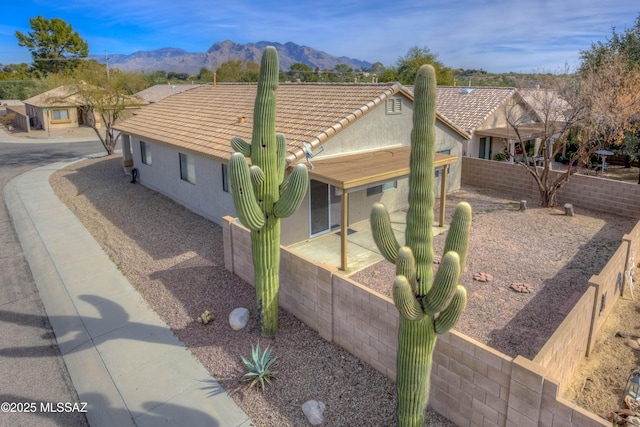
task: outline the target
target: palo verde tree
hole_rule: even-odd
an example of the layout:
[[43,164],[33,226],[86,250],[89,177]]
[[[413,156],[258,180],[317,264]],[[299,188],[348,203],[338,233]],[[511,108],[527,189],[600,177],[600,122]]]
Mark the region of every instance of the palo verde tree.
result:
[[[231,145],[236,152],[231,156],[229,164],[230,179],[234,204],[241,223],[250,229],[255,282],[258,309],[260,314],[262,336],[273,337],[278,329],[278,301],[280,254],[280,219],[290,216],[298,207],[307,191],[308,181],[308,173],[305,164],[297,164],[285,179],[286,159],[286,140],[282,134],[276,134],[276,92],[279,74],[279,62],[276,49],[270,46],[265,49],[262,57],[254,109],[252,140],[248,143],[238,137],[231,139]],[[247,163],[245,156],[251,159],[251,168]]]
[[[125,72],[116,69],[108,72],[104,64],[100,64],[95,61],[86,61],[70,75],[51,77],[50,80],[55,81],[57,86],[61,84],[69,89],[63,92],[64,101],[73,103],[82,113],[85,124],[93,128],[108,155],[113,154],[117,142],[114,127],[118,120],[125,119],[133,110],[142,106],[145,102],[132,95],[146,87],[146,80],[141,73]],[[48,102],[55,102],[59,100],[53,97]]]
[[41,16],[29,19],[32,30],[25,35],[19,31],[15,33],[19,46],[26,47],[31,51],[34,69],[39,70],[43,76],[53,73],[60,73],[69,71],[77,67],[88,54],[88,43],[81,38],[78,32],[74,32],[72,25],[59,18],[47,19]]
[[406,221],[406,246],[400,247],[394,235],[388,213],[383,204],[375,203],[371,215],[371,225],[375,242],[385,258],[396,265],[396,276],[393,287],[393,301],[400,314],[397,357],[397,415],[398,427],[423,427],[425,422],[425,411],[429,396],[432,355],[438,334],[446,333],[458,322],[466,305],[466,289],[458,283],[465,264],[472,218],[471,206],[463,201],[457,207],[446,239],[443,257],[437,273],[433,277],[433,263],[434,259],[432,226],[434,222],[435,184],[434,164],[436,135],[436,81],[434,67],[424,64],[419,70],[415,81],[414,98],[413,129],[411,133],[411,148],[409,182],[409,205]]

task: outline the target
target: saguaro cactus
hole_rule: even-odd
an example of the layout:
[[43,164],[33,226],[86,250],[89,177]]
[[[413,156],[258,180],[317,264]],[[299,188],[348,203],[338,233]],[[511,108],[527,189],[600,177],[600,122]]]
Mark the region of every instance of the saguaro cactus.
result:
[[428,402],[432,356],[437,336],[450,330],[458,321],[466,304],[466,289],[458,284],[460,273],[464,268],[468,245],[471,222],[471,206],[467,203],[461,202],[455,211],[445,244],[445,254],[434,279],[432,264],[434,259],[432,226],[434,219],[434,176],[436,100],[436,82],[434,70],[430,65],[423,65],[418,72],[414,92],[414,108],[409,181],[409,207],[407,213],[406,246],[400,247],[392,231],[389,214],[381,203],[375,204],[371,214],[371,224],[375,242],[385,258],[396,265],[396,276],[393,287],[393,300],[400,314],[397,360],[397,420],[399,426],[424,426],[426,406]]
[[[258,308],[260,312],[262,336],[272,336],[278,331],[278,299],[280,252],[280,219],[291,215],[299,206],[307,190],[308,182],[307,167],[303,164],[297,164],[285,180],[286,154],[286,141],[284,136],[276,133],[276,92],[279,74],[279,63],[276,49],[270,46],[265,49],[262,58],[254,109],[252,140],[250,144],[238,137],[232,139],[231,144],[236,152],[231,156],[229,164],[230,179],[234,203],[240,221],[251,230],[252,254],[255,273],[255,282]],[[251,157],[251,168],[247,163],[245,157]]]

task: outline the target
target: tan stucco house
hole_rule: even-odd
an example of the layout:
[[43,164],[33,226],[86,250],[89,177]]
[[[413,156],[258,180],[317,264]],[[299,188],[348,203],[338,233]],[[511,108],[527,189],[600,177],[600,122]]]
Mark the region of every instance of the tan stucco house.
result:
[[[50,130],[82,126],[87,123],[88,118],[81,108],[82,106],[78,99],[76,87],[72,85],[70,86],[61,86],[27,99],[23,101],[25,108],[25,113],[28,119],[30,129],[39,129]],[[96,117],[96,127],[101,127],[100,118]]]
[[[310,180],[308,195],[294,215],[283,220],[282,244],[288,245],[321,235],[341,226],[368,219],[373,202],[383,201],[391,212],[407,206],[410,134],[412,128],[413,94],[399,84],[333,84],[293,83],[279,85],[277,92],[277,130],[287,138],[287,161],[290,166],[302,161],[308,164]],[[225,215],[235,215],[227,171],[228,160],[233,152],[229,141],[235,136],[251,141],[256,84],[232,83],[200,86],[168,97],[138,110],[133,116],[114,127],[122,133],[124,164],[133,164],[141,183],[166,195],[197,213],[219,223]],[[445,192],[459,190],[462,147],[469,135],[439,113],[437,123],[437,173],[438,183],[447,171]]]
[[[438,86],[437,99],[437,111],[449,119],[467,134],[468,139],[463,142],[463,156],[486,159],[494,159],[497,153],[508,153],[511,161],[519,159],[521,155],[514,130],[508,123],[507,115],[521,117],[520,124],[525,120],[531,122],[532,126],[519,126],[527,140],[539,138],[541,132],[540,127],[534,124],[538,121],[537,115],[532,114],[532,109],[517,89],[506,87],[481,87]],[[412,86],[408,87],[413,90]]]

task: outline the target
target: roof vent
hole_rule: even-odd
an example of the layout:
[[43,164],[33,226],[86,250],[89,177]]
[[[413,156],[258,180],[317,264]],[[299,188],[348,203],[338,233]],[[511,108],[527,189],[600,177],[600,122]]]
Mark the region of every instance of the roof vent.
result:
[[463,88],[461,89],[460,89],[459,93],[464,95],[469,94],[474,90],[471,88]]

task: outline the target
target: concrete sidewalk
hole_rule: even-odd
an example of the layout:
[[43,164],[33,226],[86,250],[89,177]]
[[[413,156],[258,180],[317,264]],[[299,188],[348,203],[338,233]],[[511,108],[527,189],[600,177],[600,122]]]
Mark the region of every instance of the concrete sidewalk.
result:
[[30,171],[13,179],[5,188],[5,200],[68,370],[81,401],[88,403],[86,416],[91,426],[241,426],[246,427],[255,425],[138,294],[76,217],[55,195],[48,182],[50,174],[70,162],[61,162]]

